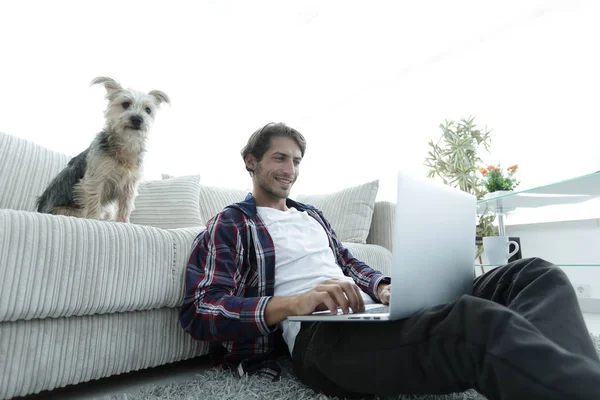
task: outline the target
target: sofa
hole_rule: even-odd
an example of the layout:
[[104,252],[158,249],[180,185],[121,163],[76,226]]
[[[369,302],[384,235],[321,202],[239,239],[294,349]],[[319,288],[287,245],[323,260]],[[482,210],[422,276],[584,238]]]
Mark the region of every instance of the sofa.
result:
[[[50,181],[72,157],[5,133],[0,134],[0,399],[31,394],[136,370],[148,368],[205,355],[209,352],[209,343],[194,340],[182,330],[178,320],[179,307],[183,301],[185,268],[193,241],[209,219],[226,205],[243,199],[248,191],[200,184],[200,175],[170,177],[141,183],[129,223],[93,220],[36,213],[35,202]],[[390,273],[391,259],[393,204],[376,200],[378,180],[333,193],[296,196],[297,200],[312,204],[321,209],[342,241],[356,257],[386,274]]]

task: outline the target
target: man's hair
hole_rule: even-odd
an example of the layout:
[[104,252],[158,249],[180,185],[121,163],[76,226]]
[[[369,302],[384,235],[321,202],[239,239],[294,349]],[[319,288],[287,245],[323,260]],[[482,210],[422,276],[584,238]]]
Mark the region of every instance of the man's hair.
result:
[[[300,148],[302,157],[303,157],[306,149],[306,140],[298,131],[282,123],[275,123],[271,122],[254,132],[249,139],[246,145],[241,152],[242,157],[245,163],[246,156],[250,154],[256,158],[257,162],[261,161],[264,155],[270,147],[271,143],[271,138],[276,137],[288,137],[294,140]],[[246,165],[246,170],[250,172],[255,172],[251,170]]]

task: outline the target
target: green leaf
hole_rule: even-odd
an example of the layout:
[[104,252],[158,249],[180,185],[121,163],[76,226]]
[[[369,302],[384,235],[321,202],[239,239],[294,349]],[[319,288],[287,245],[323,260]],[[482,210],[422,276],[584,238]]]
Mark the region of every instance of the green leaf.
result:
[[[481,129],[477,127],[474,116],[463,118],[457,122],[453,120],[446,120],[438,126],[442,133],[437,141],[432,140],[428,142],[429,150],[425,159],[425,165],[430,169],[427,173],[428,178],[440,177],[443,183],[473,194],[479,199],[489,192],[493,191],[497,187],[510,185],[514,186],[516,181],[503,181],[489,172],[486,180],[479,179],[478,169],[482,162],[481,152],[490,152],[491,146],[491,132],[487,128]],[[490,236],[497,235],[497,229],[493,224],[496,215],[486,214],[479,216],[476,228],[477,236]],[[481,255],[479,246],[477,258]]]

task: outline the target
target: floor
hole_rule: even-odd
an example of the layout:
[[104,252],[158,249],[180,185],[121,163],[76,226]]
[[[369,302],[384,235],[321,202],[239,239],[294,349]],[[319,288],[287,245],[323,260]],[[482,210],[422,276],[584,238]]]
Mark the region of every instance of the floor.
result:
[[[145,387],[184,381],[191,379],[198,373],[210,367],[207,357],[198,358],[155,368],[130,373],[85,383],[40,394],[19,398],[23,400],[31,400],[35,399],[46,400],[68,400],[73,399],[82,400],[101,399],[105,396],[136,392]],[[600,335],[600,314],[585,313],[584,316],[590,332]]]

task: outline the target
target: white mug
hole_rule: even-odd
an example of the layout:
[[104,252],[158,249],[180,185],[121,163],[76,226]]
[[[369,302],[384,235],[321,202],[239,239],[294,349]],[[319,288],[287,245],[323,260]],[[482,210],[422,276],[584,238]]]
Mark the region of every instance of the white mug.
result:
[[[489,263],[493,265],[502,265],[507,264],[509,259],[519,251],[519,246],[518,242],[509,240],[509,236],[494,236],[490,237],[483,237],[483,243],[484,251]],[[512,252],[509,252],[510,244],[514,244],[515,248]]]

